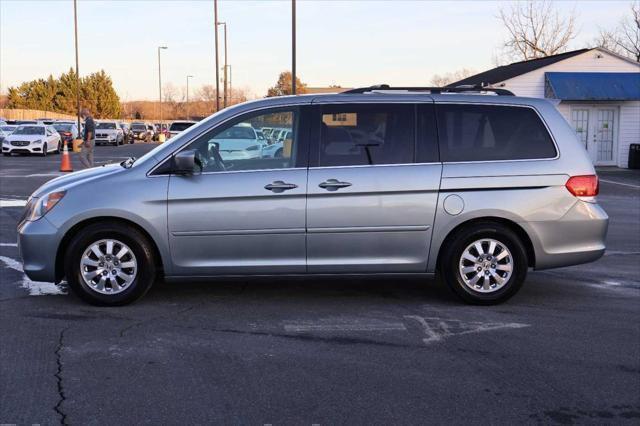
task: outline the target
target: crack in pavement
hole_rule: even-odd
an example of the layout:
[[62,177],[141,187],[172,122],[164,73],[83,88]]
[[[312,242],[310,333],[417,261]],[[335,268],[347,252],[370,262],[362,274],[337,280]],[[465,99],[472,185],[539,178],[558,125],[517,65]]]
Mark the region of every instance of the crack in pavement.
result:
[[61,354],[61,351],[64,345],[64,336],[66,332],[70,327],[66,327],[60,331],[59,335],[58,344],[54,353],[56,358],[57,370],[54,376],[57,382],[57,390],[59,395],[59,399],[57,403],[54,408],[54,410],[60,417],[60,425],[67,425],[67,415],[62,409],[62,405],[66,399],[66,396],[64,390],[62,374],[63,366]]

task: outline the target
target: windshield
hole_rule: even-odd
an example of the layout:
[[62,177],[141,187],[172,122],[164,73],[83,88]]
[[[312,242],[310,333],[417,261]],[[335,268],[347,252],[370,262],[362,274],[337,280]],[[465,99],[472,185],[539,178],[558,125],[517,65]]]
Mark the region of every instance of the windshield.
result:
[[253,128],[247,127],[234,126],[215,136],[215,140],[222,139],[248,139],[252,140],[256,139],[255,133]]
[[172,123],[170,127],[170,131],[182,131],[192,126],[193,126],[194,123],[186,123],[182,122],[184,123]]
[[103,122],[101,123],[97,123],[96,128],[97,129],[116,129],[116,124],[114,123],[107,123]]
[[146,130],[146,126],[142,124],[133,124],[131,127],[132,130],[137,131],[142,131]]
[[71,124],[55,123],[57,124],[53,124],[53,127],[58,131],[70,131],[72,126]]
[[19,126],[13,133],[13,134],[22,135],[44,135],[44,127],[38,126]]

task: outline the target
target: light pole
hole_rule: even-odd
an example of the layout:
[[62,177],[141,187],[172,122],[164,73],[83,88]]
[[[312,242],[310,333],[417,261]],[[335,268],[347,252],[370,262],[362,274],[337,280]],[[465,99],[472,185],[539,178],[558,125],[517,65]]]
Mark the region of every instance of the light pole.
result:
[[220,108],[219,85],[219,64],[218,41],[218,23],[217,4],[217,0],[214,0],[214,16],[215,48],[215,78],[216,84],[215,82],[216,92],[216,113]]
[[229,102],[232,103],[233,101],[232,82],[232,66],[230,65],[228,65],[229,81],[228,80],[229,90]]
[[77,17],[77,0],[74,0],[74,22],[75,44],[75,54],[76,70],[75,68],[76,76],[76,87],[77,117],[78,139],[82,139],[82,135],[79,134],[81,128],[80,105],[80,83],[79,68],[78,45]]
[[160,54],[161,50],[167,49],[167,47],[165,46],[159,46],[158,49],[158,70],[159,92],[159,116],[161,124],[162,122],[162,103],[161,72],[161,56]]
[[219,22],[218,25],[224,25],[224,57],[223,80],[224,100],[223,105],[225,109],[228,105],[228,94],[227,87],[228,83],[227,64],[227,26],[226,22]]
[[190,118],[189,109],[189,78],[193,78],[195,76],[191,75],[187,75],[186,78],[186,102],[187,120],[191,119]]
[[292,94],[295,95],[296,93],[296,0],[292,0]]

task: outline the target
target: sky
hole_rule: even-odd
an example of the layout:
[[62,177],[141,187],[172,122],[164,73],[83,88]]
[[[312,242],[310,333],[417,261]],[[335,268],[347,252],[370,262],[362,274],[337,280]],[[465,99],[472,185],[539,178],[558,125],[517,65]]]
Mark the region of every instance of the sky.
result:
[[[497,18],[500,2],[478,1],[383,1],[297,0],[297,74],[302,81],[313,87],[337,84],[343,87],[355,87],[383,83],[408,86],[428,85],[433,75],[469,68],[479,72],[493,67],[493,60],[507,34]],[[179,91],[184,90],[187,75],[193,75],[189,86],[194,90],[203,84],[215,85],[213,0],[176,1],[78,0],[79,66],[81,76],[104,69],[113,79],[115,89],[123,101],[154,100],[158,98],[158,70],[157,47],[165,44],[169,49],[162,51],[162,81],[173,85]],[[69,0],[0,0],[0,93],[26,80],[56,76],[75,66],[73,24],[73,2]],[[252,97],[265,96],[268,87],[274,84],[280,72],[291,68],[291,1],[264,0],[260,1],[220,0],[218,4],[218,19],[228,23],[228,63],[232,65],[232,87],[245,89]],[[629,1],[561,1],[554,3],[561,12],[577,11],[579,35],[571,44],[571,50],[589,46],[601,28],[612,28],[628,11]],[[221,67],[223,62],[223,38],[221,29],[219,38]]]

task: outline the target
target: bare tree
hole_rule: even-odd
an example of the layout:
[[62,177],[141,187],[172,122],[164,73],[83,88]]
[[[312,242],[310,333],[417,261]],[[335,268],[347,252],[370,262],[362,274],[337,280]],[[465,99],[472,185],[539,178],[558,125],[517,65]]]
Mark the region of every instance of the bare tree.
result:
[[438,87],[443,87],[451,83],[461,80],[477,73],[475,70],[464,68],[456,71],[443,74],[435,74],[431,79],[431,85]]
[[630,5],[631,14],[621,19],[617,27],[612,31],[601,29],[599,35],[595,41],[595,45],[606,49],[616,53],[631,57],[636,61],[640,63],[640,2],[635,2]]
[[539,58],[561,53],[567,50],[569,42],[577,36],[576,24],[576,14],[574,10],[567,16],[562,16],[548,0],[532,0],[525,2],[515,2],[505,7],[501,7],[499,11],[499,18],[510,34],[503,47],[506,55],[512,60],[527,60]]

